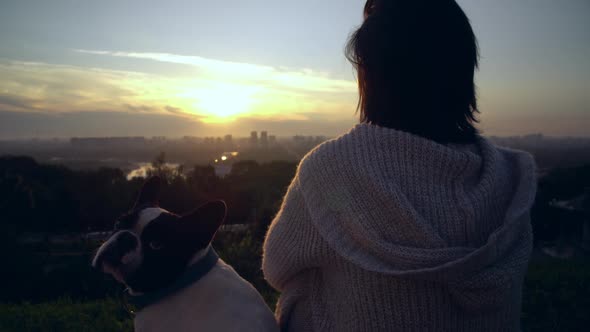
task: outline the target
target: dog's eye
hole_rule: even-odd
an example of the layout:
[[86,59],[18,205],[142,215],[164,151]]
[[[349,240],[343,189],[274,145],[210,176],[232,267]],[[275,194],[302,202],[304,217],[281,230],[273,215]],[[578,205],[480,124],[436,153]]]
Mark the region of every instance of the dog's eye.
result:
[[159,242],[155,241],[153,241],[149,243],[150,248],[154,250],[160,250],[163,246],[163,244]]

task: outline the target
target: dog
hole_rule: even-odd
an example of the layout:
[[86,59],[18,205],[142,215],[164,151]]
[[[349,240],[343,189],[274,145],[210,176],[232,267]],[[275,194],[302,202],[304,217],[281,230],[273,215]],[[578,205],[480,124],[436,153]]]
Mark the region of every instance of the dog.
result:
[[112,235],[97,251],[92,262],[93,267],[113,277],[128,288],[128,301],[138,308],[133,322],[137,332],[166,331],[279,331],[273,314],[253,286],[237,274],[234,269],[218,257],[211,245],[211,241],[226,217],[226,204],[222,201],[210,202],[185,215],[180,216],[159,207],[160,178],[152,177],[144,184],[132,209],[118,220]]

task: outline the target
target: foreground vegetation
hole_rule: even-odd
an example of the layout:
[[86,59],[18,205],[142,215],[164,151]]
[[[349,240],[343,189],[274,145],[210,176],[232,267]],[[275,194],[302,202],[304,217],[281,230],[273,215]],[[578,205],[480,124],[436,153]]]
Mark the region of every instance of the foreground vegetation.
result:
[[[532,263],[526,278],[524,293],[522,324],[524,331],[582,331],[582,326],[590,326],[590,317],[587,312],[590,305],[590,263],[586,261],[569,261],[565,262],[544,258]],[[88,332],[133,331],[132,317],[124,310],[119,298],[106,298],[106,299],[87,301],[76,301],[69,299],[63,299],[35,304],[26,303],[14,304],[0,304],[0,332],[52,331],[59,332]],[[254,282],[265,297],[272,308],[278,295],[255,279]],[[251,268],[242,264],[234,264],[246,270]],[[238,253],[232,253],[233,258],[238,258]]]
[[[111,229],[117,217],[128,209],[143,179],[128,180],[120,170],[112,169],[78,172],[61,167],[41,165],[29,158],[0,157],[0,261],[9,268],[0,285],[0,332],[27,331],[132,331],[131,318],[120,304],[121,287],[108,278],[90,268],[91,256],[99,243],[87,240],[55,244],[48,240],[32,243],[20,240],[31,234],[47,235],[69,233],[81,234],[91,231]],[[223,198],[229,204],[229,223],[248,223],[251,227],[246,233],[219,233],[214,244],[221,257],[257,288],[272,309],[279,295],[264,281],[261,271],[261,247],[267,227],[280,205],[282,197],[296,169],[296,163],[280,162],[265,164],[242,162],[235,165],[230,175],[222,179],[217,177],[211,166],[198,166],[182,173],[162,167],[165,161],[161,158],[154,162],[154,171],[166,180],[161,205],[174,212],[188,211],[207,199]],[[579,331],[590,325],[590,260],[583,256],[569,261],[554,260],[536,252],[525,281],[522,322],[524,331]],[[545,177],[539,184],[539,193],[533,213],[533,223],[537,248],[544,241],[552,241],[561,231],[579,234],[581,216],[554,209],[550,203],[554,199],[569,200],[583,193],[590,184],[590,166],[571,170],[558,170]],[[584,201],[586,212],[589,202]]]
[[590,260],[582,258],[569,261],[565,261],[544,257],[536,257],[530,265],[525,280],[523,295],[522,327],[524,331],[587,331],[587,327],[590,326],[590,316],[588,312],[590,305]]
[[0,304],[0,332],[35,332],[39,331],[56,332],[98,332],[133,331],[132,319],[123,311],[120,305],[116,300],[110,299],[98,300],[87,302],[77,302],[67,299],[62,299],[56,301],[37,304],[31,304],[27,303],[16,305]]

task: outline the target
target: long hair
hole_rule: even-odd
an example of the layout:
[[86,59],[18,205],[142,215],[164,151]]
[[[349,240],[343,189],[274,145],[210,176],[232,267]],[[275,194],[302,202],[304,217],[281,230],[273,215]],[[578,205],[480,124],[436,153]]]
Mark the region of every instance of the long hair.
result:
[[357,71],[358,76],[360,121],[409,132],[442,143],[470,143],[475,141],[478,131],[475,127],[478,111],[474,75],[478,65],[479,56],[477,39],[466,15],[454,0],[367,0],[364,10],[364,23],[351,35],[346,48],[346,55]]

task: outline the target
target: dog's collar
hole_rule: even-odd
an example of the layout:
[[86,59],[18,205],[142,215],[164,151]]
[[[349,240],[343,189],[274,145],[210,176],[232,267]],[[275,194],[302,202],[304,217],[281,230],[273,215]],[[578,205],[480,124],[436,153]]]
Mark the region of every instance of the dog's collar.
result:
[[209,272],[216,264],[219,259],[219,257],[213,248],[211,247],[205,256],[195,263],[188,267],[188,269],[174,282],[170,285],[160,290],[139,295],[132,295],[127,290],[127,299],[128,303],[134,305],[137,311],[140,311],[144,308],[156,303],[169,296],[197,282]]

